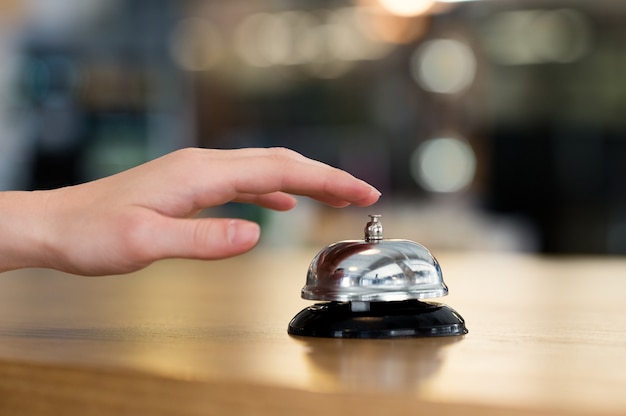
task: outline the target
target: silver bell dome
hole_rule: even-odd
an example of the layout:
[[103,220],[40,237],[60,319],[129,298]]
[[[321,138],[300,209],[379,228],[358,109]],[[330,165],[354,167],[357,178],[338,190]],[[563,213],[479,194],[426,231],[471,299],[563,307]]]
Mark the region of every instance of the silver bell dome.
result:
[[439,263],[425,247],[412,241],[400,239],[384,239],[380,215],[370,215],[371,220],[365,225],[365,240],[349,240],[337,242],[323,249],[313,258],[307,273],[306,284],[302,290],[303,299],[345,302],[383,302],[433,298],[447,295],[448,289],[445,285]]

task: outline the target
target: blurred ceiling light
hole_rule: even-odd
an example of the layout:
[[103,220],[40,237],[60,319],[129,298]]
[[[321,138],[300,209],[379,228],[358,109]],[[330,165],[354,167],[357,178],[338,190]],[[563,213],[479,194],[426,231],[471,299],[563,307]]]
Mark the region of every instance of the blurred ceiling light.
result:
[[472,51],[465,43],[451,39],[437,39],[427,41],[416,50],[411,59],[411,68],[413,77],[425,90],[437,93],[448,94],[458,93],[469,87],[475,78],[477,62]]
[[430,21],[426,15],[414,16],[402,16],[395,14],[391,14],[387,9],[383,8],[378,0],[354,0],[357,5],[356,7],[360,29],[365,35],[382,43],[401,44],[407,44],[421,37],[426,31],[429,25]]
[[169,41],[170,52],[175,62],[182,68],[189,71],[201,71],[209,69],[217,63],[222,54],[223,45],[221,36],[216,26],[207,20],[199,17],[192,17],[180,21],[171,32]]
[[247,16],[235,30],[235,50],[243,61],[252,66],[265,67],[276,65],[300,65],[314,77],[335,78],[345,73],[354,66],[354,61],[381,59],[393,46],[375,37],[368,36],[362,8],[358,7],[345,7],[329,11],[321,11],[315,14],[303,11],[288,11],[273,13],[259,13]]
[[446,193],[457,192],[467,187],[473,182],[476,171],[476,156],[470,145],[464,140],[456,138],[444,137],[430,139],[421,144],[413,153],[410,160],[411,176],[426,190],[431,192]]
[[393,15],[376,10],[370,9],[366,14],[368,34],[388,43],[397,44],[407,44],[412,42],[421,37],[426,31],[429,25],[429,21],[425,16],[409,17]]
[[350,61],[346,59],[337,59],[337,48],[330,46],[345,34],[344,30],[340,26],[333,24],[324,24],[316,27],[314,32],[321,46],[319,54],[312,60],[304,65],[310,75],[318,78],[329,79],[337,78],[348,72],[354,65],[354,61]]
[[329,32],[332,36],[328,40],[328,45],[332,54],[338,59],[343,60],[370,60],[379,59],[385,55],[390,49],[390,45],[382,42],[378,39],[374,37],[368,36],[367,31],[368,22],[364,10],[357,7],[348,7],[335,10],[329,13],[328,23],[333,29]]
[[263,67],[279,64],[283,64],[289,61],[290,51],[290,33],[287,21],[279,15],[266,13],[258,13],[247,17],[237,29],[235,37],[235,44],[236,50],[239,55],[244,61],[253,66]]
[[537,55],[547,61],[560,62],[564,63],[576,61],[586,53],[590,45],[590,26],[585,16],[579,12],[571,9],[560,9],[562,10],[549,11],[539,14],[535,22],[535,29],[530,32],[529,35],[538,37],[533,43],[536,45]]
[[381,6],[388,12],[395,15],[408,17],[409,16],[418,16],[426,13],[435,5],[436,1],[434,0],[378,0]]
[[353,61],[358,60],[362,58],[362,45],[352,29],[346,25],[330,23],[319,27],[318,29],[319,33],[324,40],[326,59]]
[[280,13],[281,18],[284,22],[290,33],[289,37],[289,51],[284,62],[287,65],[297,65],[312,61],[321,53],[321,38],[317,36],[316,29],[319,25],[318,21],[311,13],[300,11],[288,11]]
[[561,9],[559,10],[528,10],[503,12],[494,16],[486,27],[485,34],[485,41],[488,53],[496,62],[506,65],[518,65],[548,63],[564,63],[573,62],[583,57],[590,50],[592,33],[591,27],[586,17],[581,13],[572,9]]

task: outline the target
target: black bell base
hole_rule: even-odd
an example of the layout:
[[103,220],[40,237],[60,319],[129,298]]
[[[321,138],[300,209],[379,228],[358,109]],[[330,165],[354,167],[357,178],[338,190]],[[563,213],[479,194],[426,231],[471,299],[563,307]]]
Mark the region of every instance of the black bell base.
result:
[[289,335],[302,336],[336,338],[363,338],[367,339],[380,338],[457,336],[467,334],[467,330],[464,319],[453,309],[443,304],[412,300],[389,302],[370,302],[368,311],[353,311],[350,303],[337,302],[319,303],[303,309],[289,322],[288,331]]

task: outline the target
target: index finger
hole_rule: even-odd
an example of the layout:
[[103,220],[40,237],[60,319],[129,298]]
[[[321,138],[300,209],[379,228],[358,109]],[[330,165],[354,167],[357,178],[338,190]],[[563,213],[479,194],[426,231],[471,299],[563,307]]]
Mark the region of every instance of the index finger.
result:
[[229,187],[228,191],[232,192],[234,197],[241,194],[266,194],[276,192],[283,192],[296,195],[307,196],[334,206],[340,206],[351,204],[362,206],[368,206],[377,201],[381,193],[372,186],[342,170],[305,157],[296,152],[282,148],[270,148],[266,149],[250,149],[246,152],[240,152],[241,157],[227,159],[228,167],[235,173],[226,181]]

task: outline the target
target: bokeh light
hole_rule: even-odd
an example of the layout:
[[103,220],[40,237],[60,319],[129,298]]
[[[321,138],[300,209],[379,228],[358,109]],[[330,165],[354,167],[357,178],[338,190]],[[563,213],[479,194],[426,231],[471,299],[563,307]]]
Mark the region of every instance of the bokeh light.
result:
[[218,29],[214,24],[204,18],[192,17],[180,21],[175,27],[170,36],[170,52],[175,62],[183,69],[191,71],[201,71],[209,69],[215,65],[219,60],[222,54],[223,48],[223,41]]
[[476,170],[476,156],[471,146],[464,140],[451,137],[442,137],[427,140],[416,149],[410,159],[412,176],[425,190],[440,193],[450,193],[459,191],[469,186],[473,181]]
[[287,65],[297,65],[309,62],[314,60],[321,54],[322,44],[322,40],[316,31],[319,24],[318,20],[310,13],[303,11],[286,11],[279,14],[289,31],[289,51],[284,62]]
[[392,49],[392,45],[368,34],[369,29],[362,9],[358,7],[346,7],[331,10],[305,11],[288,11],[253,14],[245,18],[235,31],[235,50],[244,63],[255,67],[288,66],[300,65],[302,70],[309,75],[320,78],[336,78],[348,72],[357,61],[381,59]]
[[329,39],[329,46],[337,59],[356,60],[369,60],[378,59],[384,56],[389,50],[391,46],[382,42],[375,37],[368,36],[369,28],[370,24],[367,13],[364,9],[356,7],[347,7],[338,9],[330,13],[328,20],[334,29],[334,34],[333,38]]
[[393,15],[372,11],[368,12],[368,23],[369,33],[382,41],[394,44],[408,44],[418,39],[425,34],[429,26],[430,20],[426,17],[422,16],[416,17],[409,17]]
[[472,50],[465,44],[453,39],[434,39],[426,42],[418,48],[412,56],[411,63],[412,75],[422,88],[428,91],[445,94],[455,94],[467,89],[472,83],[475,77],[477,62]]
[[247,16],[237,30],[235,44],[236,50],[241,58],[250,65],[261,67],[270,66],[287,62],[289,58],[291,50],[290,43],[290,32],[286,21],[277,15],[268,13],[260,13]]
[[392,14],[400,16],[419,16],[429,11],[436,2],[432,0],[379,0],[380,5],[387,11]]
[[320,51],[313,60],[304,64],[304,68],[308,74],[314,77],[324,79],[330,79],[337,78],[345,74],[354,67],[355,63],[346,59],[338,59],[330,45],[335,40],[343,34],[343,30],[339,27],[335,25],[322,25],[317,27],[314,32],[316,37],[319,41],[321,46]]
[[589,51],[592,41],[592,30],[587,18],[581,13],[573,9],[561,9],[557,10],[525,10],[501,12],[493,17],[486,27],[486,44],[489,54],[496,62],[506,65],[518,65],[548,63],[564,63],[573,62],[579,59]]

